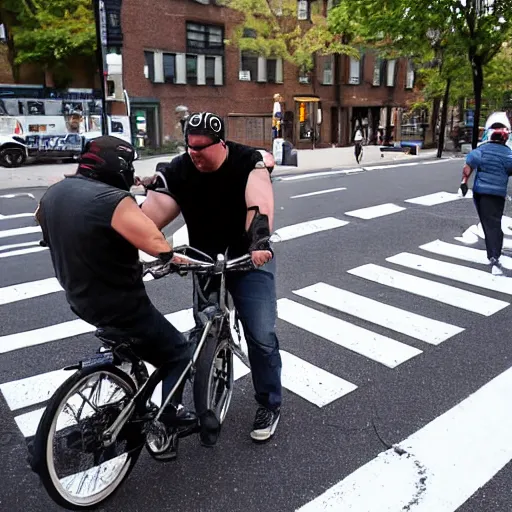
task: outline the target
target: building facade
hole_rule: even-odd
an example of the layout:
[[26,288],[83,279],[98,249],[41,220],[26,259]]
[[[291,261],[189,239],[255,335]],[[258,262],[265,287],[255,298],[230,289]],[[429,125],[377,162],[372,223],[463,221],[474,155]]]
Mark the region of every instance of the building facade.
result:
[[271,148],[273,95],[279,93],[284,100],[283,136],[299,148],[326,147],[351,144],[356,124],[361,126],[369,142],[377,143],[400,138],[402,114],[414,96],[414,72],[406,59],[382,61],[371,54],[363,54],[360,60],[339,56],[318,56],[314,72],[303,75],[292,65],[279,59],[271,59],[243,52],[224,43],[240,20],[237,13],[214,4],[214,0],[153,0],[150,8],[141,11],[141,4],[135,0],[123,0],[121,9],[123,86],[129,96],[132,115],[132,132],[139,134],[139,144],[159,146],[169,140],[182,138],[180,120],[184,111],[213,110],[226,119],[228,138],[252,145]]

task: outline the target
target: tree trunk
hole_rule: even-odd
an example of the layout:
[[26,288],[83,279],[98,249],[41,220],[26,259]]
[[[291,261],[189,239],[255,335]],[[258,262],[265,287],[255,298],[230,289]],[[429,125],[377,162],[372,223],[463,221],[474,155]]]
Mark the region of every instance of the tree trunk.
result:
[[432,111],[431,125],[432,139],[433,146],[436,142],[436,131],[437,121],[439,116],[440,104],[441,99],[439,98],[434,98],[433,102]]
[[44,71],[44,83],[45,87],[50,87],[48,88],[54,87],[54,80],[52,71],[47,67],[46,67]]
[[442,107],[440,129],[438,145],[437,158],[441,158],[444,146],[445,134],[446,125],[448,108],[450,88],[451,84],[451,80],[449,77],[446,81],[446,84]]
[[472,149],[476,148],[478,143],[480,115],[481,109],[481,101],[483,85],[483,78],[482,59],[478,56],[474,56],[471,62],[473,73],[473,87],[475,103],[474,122],[472,136]]

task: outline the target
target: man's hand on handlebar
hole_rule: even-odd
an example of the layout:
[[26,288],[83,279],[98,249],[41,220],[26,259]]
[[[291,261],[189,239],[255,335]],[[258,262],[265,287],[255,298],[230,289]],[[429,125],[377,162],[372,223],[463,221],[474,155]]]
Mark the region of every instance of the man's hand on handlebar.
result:
[[271,251],[265,250],[256,250],[251,252],[251,257],[253,264],[257,267],[261,266],[265,264],[271,260],[273,256]]
[[145,187],[145,188],[155,183],[157,179],[157,175],[156,174],[152,176],[143,177],[141,178],[137,176],[135,176],[135,180],[134,182],[135,186],[139,186],[141,185]]

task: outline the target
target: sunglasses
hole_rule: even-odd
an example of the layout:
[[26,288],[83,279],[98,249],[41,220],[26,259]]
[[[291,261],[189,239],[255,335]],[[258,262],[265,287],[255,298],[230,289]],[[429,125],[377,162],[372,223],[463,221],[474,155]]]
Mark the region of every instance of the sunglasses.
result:
[[216,140],[206,145],[200,146],[193,146],[189,144],[187,144],[187,149],[190,149],[198,152],[203,150],[220,143],[222,141],[218,140]]

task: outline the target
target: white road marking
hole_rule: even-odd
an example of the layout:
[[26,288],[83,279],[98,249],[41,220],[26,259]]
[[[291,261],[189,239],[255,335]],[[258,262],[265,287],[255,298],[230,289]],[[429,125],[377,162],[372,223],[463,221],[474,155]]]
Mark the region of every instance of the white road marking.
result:
[[33,194],[29,193],[13,193],[15,194],[0,195],[0,198],[11,199],[9,198],[24,197],[29,197],[33,199],[35,199],[35,197]]
[[35,253],[48,250],[48,247],[31,247],[33,248],[22,249],[0,253],[0,258],[3,258],[15,256],[19,256],[27,254]]
[[56,292],[62,291],[62,288],[56,278],[50,278],[42,280],[24,283],[0,288],[0,305],[19,301],[45,295]]
[[277,229],[272,236],[272,241],[276,242],[280,242],[293,239],[304,236],[344,226],[350,222],[340,220],[333,217],[327,217],[292,225]]
[[306,361],[285,351],[280,351],[282,362],[282,386],[319,407],[322,407],[357,389],[357,386]]
[[21,218],[30,217],[34,218],[34,213],[18,213],[20,214],[4,215],[0,214],[0,220],[7,220]]
[[346,215],[361,218],[367,220],[391,214],[399,212],[405,210],[406,208],[398,206],[394,204],[390,203],[383,204],[351,211],[344,214]]
[[512,460],[512,444],[509,439],[512,428],[512,411],[510,407],[510,397],[512,393],[512,369],[508,369],[452,408],[398,444],[384,452],[346,477],[315,499],[298,509],[297,512],[337,512],[342,511],[395,512],[407,509],[412,512],[454,512]]
[[354,352],[392,368],[422,353],[422,351],[381,335],[375,333],[311,308],[307,307],[288,299],[279,299],[278,304],[278,317],[283,320]]
[[346,190],[346,187],[338,187],[340,188],[336,188],[323,190],[292,196],[290,197],[291,199],[298,198],[320,195],[333,192]]
[[0,238],[3,238],[28,234],[41,232],[41,227],[37,226],[29,226],[31,227],[26,227],[0,231]]
[[437,345],[463,331],[464,329],[453,325],[429,318],[392,306],[377,301],[324,283],[319,283],[293,292],[298,295],[341,312],[351,315],[433,345]]
[[[485,265],[489,266],[489,262],[486,251],[484,250],[452,244],[438,240],[420,246],[420,249],[437,254],[446,256],[466,261]],[[501,255],[500,261],[504,268],[512,269],[512,257]]]
[[414,198],[405,200],[407,202],[427,206],[431,206],[445,203],[457,200],[462,199],[462,196],[459,196],[457,193],[439,192]]
[[0,251],[5,251],[10,249],[14,249],[23,247],[38,246],[40,242],[36,241],[30,241],[32,242],[27,242],[15,244],[11,244],[0,246]]
[[501,276],[493,276],[491,273],[463,266],[432,259],[409,253],[404,252],[386,259],[387,261],[410,268],[456,281],[510,295],[512,295],[512,278]]
[[348,273],[361,277],[380,284],[405,291],[459,308],[477,313],[486,316],[492,315],[508,306],[509,303],[465,290],[448,285],[400,272],[376,265],[372,264],[367,264],[348,271]]

